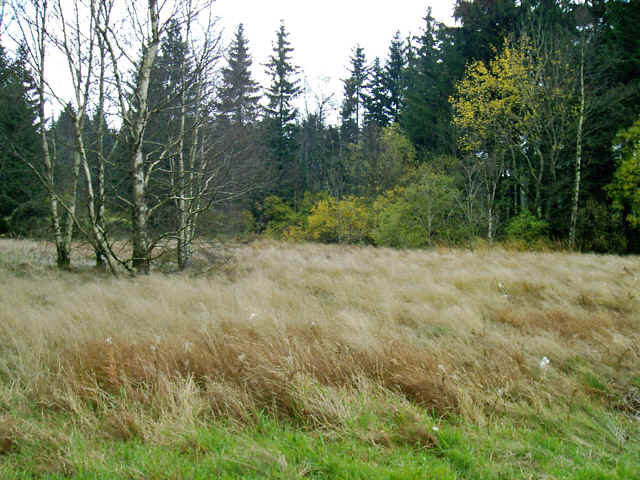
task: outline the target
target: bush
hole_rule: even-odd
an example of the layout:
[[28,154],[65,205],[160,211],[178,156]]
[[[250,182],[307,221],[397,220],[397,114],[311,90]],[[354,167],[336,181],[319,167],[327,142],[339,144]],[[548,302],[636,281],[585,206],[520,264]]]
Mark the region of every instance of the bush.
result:
[[613,202],[613,207],[619,212],[624,214],[624,218],[632,228],[640,228],[640,118],[628,129],[619,132],[614,142],[614,149],[617,159],[617,168],[612,183],[606,188]]
[[362,198],[350,196],[340,200],[329,198],[320,200],[313,208],[311,213],[307,219],[306,237],[311,240],[329,243],[372,243],[373,217],[371,210]]
[[580,211],[578,227],[578,239],[580,250],[583,251],[599,253],[622,253],[626,251],[628,244],[625,236],[624,221],[622,212],[606,204],[598,202],[590,197],[586,202],[584,207]]
[[536,244],[540,244],[543,240],[548,239],[549,231],[549,224],[544,220],[539,219],[528,210],[524,210],[518,215],[511,219],[505,230],[508,241],[523,242],[529,249]]
[[417,175],[417,180],[401,190],[396,190],[379,197],[375,204],[378,212],[375,239],[378,245],[400,248],[421,248],[431,246],[437,243],[454,244],[466,237],[458,206],[460,192],[455,186],[453,178],[444,174],[435,173],[427,168],[423,168]]
[[270,236],[281,237],[284,232],[291,226],[299,224],[301,220],[301,216],[289,205],[284,200],[277,196],[272,195],[265,198],[260,211],[260,223],[265,226],[265,233]]

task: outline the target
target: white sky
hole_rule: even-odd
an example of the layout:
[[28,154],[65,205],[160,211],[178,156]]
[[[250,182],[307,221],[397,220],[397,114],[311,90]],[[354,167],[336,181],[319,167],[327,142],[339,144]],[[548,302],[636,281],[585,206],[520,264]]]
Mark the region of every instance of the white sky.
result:
[[[390,42],[395,32],[399,30],[403,39],[410,35],[419,35],[424,27],[424,19],[429,5],[436,20],[453,25],[452,12],[456,0],[396,0],[392,2],[380,0],[216,0],[213,4],[213,15],[219,18],[218,28],[223,30],[224,45],[228,45],[239,23],[243,23],[253,62],[252,71],[254,78],[266,87],[270,81],[265,74],[265,66],[272,51],[281,19],[285,22],[293,51],[293,63],[301,68],[302,79],[309,87],[308,101],[310,110],[315,110],[314,94],[324,97],[334,93],[334,112],[329,114],[329,121],[335,122],[343,92],[342,80],[348,76],[349,60],[354,47],[358,44],[364,48],[368,64],[378,55],[384,63],[387,56]],[[64,98],[70,98],[68,82],[58,80],[67,77],[65,61],[51,61],[48,66],[57,92]],[[299,110],[304,110],[304,97],[298,101]],[[54,103],[50,106],[56,111],[60,108]]]
[[266,85],[268,81],[264,72],[280,22],[284,20],[293,51],[293,62],[300,67],[312,90],[319,94],[336,93],[335,99],[339,102],[343,91],[341,80],[348,75],[349,59],[356,44],[363,46],[368,63],[378,55],[384,63],[387,56],[390,42],[395,32],[399,30],[403,38],[421,33],[428,5],[432,7],[432,14],[436,20],[453,25],[452,12],[456,0],[397,0],[391,2],[380,0],[331,0],[315,1],[293,0],[216,0],[213,6],[215,15],[220,17],[220,26],[224,28],[225,45],[231,40],[238,24],[243,22],[253,62],[252,72],[255,79]]

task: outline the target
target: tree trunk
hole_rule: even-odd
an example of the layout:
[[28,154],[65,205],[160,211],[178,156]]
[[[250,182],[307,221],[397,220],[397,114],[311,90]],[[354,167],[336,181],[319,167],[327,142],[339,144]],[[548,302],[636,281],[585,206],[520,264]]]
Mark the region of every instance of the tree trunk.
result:
[[582,156],[582,140],[585,110],[584,68],[584,44],[582,44],[581,51],[580,82],[580,107],[579,112],[576,145],[575,176],[572,204],[571,218],[569,238],[569,245],[572,250],[575,249],[576,241],[576,232],[578,212],[581,176]]
[[[85,176],[87,189],[87,202],[91,228],[91,242],[96,253],[96,261],[98,266],[104,266],[105,260],[114,276],[117,272],[111,258],[106,241],[104,228],[99,222],[96,212],[96,201],[93,187],[92,178],[82,134],[83,130],[83,120],[77,117],[74,120],[74,129],[76,156],[82,161],[82,165]],[[101,175],[104,176],[104,171]]]
[[51,154],[47,138],[46,126],[45,103],[45,51],[46,47],[45,40],[46,33],[47,3],[42,4],[42,10],[37,13],[38,17],[35,34],[37,38],[37,55],[39,63],[37,72],[38,76],[38,93],[39,109],[38,114],[40,125],[40,136],[43,159],[44,171],[43,179],[47,190],[53,231],[57,254],[56,262],[58,267],[62,269],[68,269],[70,266],[70,252],[69,245],[65,244],[65,239],[61,226],[58,208],[58,199],[55,189],[54,166],[55,159]]
[[72,175],[71,180],[72,182],[68,205],[66,207],[66,211],[63,234],[64,236],[64,244],[66,249],[70,252],[73,236],[76,213],[78,179],[81,160],[80,154],[76,151],[73,155]]
[[[105,172],[104,141],[105,123],[104,119],[105,83],[105,66],[106,50],[102,38],[98,36],[100,56],[99,93],[97,114],[98,120],[96,139],[97,173],[97,192],[94,205],[96,214],[94,224],[97,229],[104,233],[106,232],[105,217]],[[106,257],[109,253],[101,248],[103,247],[97,243],[94,248],[96,259],[96,267],[100,269],[104,268]]]
[[493,208],[489,206],[488,211],[488,231],[487,238],[490,244],[493,240]]
[[177,162],[175,176],[175,185],[177,192],[178,227],[177,244],[177,258],[179,270],[185,270],[190,262],[190,258],[188,246],[189,241],[187,227],[188,221],[186,181],[185,172],[185,152],[184,152],[186,128],[186,112],[185,77],[184,72],[185,66],[183,61],[180,67],[180,119],[178,136],[177,155]]
[[148,120],[148,94],[152,67],[156,58],[159,47],[159,24],[156,0],[149,0],[148,9],[151,25],[151,41],[145,48],[142,55],[135,93],[138,102],[136,115],[129,128],[131,134],[129,139],[132,143],[131,156],[131,164],[133,199],[132,244],[133,248],[132,259],[132,267],[137,273],[148,274],[150,270],[150,256],[147,225],[148,215],[148,209],[146,195],[146,178],[144,166],[144,157],[142,149],[145,131]]
[[133,204],[132,235],[132,243],[133,247],[132,258],[132,267],[137,273],[148,274],[150,270],[150,261],[148,247],[147,216],[148,210],[146,201],[145,190],[144,158],[140,145],[132,156]]
[[70,251],[68,247],[65,243],[58,210],[58,201],[55,186],[53,163],[47,140],[44,112],[44,105],[42,105],[40,117],[41,127],[41,144],[43,153],[44,175],[47,186],[52,226],[57,255],[56,262],[57,266],[62,269],[66,269],[70,268]]
[[[97,194],[95,198],[95,208],[96,212],[95,223],[96,228],[103,232],[106,232],[105,217],[105,168],[103,154],[103,136],[100,132],[98,142],[98,163]],[[96,245],[95,251],[96,261],[96,266],[99,268],[104,268],[105,264],[105,259],[108,254],[100,245]],[[104,122],[100,120],[101,125]]]

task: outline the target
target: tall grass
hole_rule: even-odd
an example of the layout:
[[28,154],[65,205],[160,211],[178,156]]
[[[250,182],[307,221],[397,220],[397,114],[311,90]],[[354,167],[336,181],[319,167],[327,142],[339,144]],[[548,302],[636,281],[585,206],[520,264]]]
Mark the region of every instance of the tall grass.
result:
[[[47,265],[48,245],[0,239],[0,403],[28,411],[34,405],[51,414],[61,412],[114,438],[153,437],[159,430],[188,428],[213,418],[223,418],[240,425],[253,424],[264,414],[314,428],[340,428],[365,411],[381,412],[424,407],[438,417],[462,418],[484,426],[502,415],[548,408],[563,410],[578,398],[591,399],[632,415],[640,415],[640,280],[640,258],[554,253],[514,253],[499,249],[477,252],[459,250],[407,251],[323,245],[295,245],[261,241],[245,246],[225,247],[225,262],[187,274],[153,274],[148,277],[115,279],[91,271],[59,272]],[[5,415],[0,424],[0,448],[10,448],[13,436],[30,430]],[[221,255],[202,246],[200,266]],[[431,435],[408,428],[408,437],[429,439]]]

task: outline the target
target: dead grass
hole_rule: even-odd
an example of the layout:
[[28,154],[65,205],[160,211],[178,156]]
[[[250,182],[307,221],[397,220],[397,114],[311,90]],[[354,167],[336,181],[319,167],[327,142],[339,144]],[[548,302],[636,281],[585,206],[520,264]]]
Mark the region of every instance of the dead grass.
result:
[[[119,279],[88,273],[61,273],[48,267],[45,259],[52,249],[46,244],[0,240],[0,378],[18,392],[14,398],[32,399],[50,410],[62,409],[95,424],[108,436],[123,439],[154,436],[154,425],[194,425],[213,416],[248,424],[263,412],[314,427],[337,427],[365,409],[385,410],[401,401],[426,407],[438,416],[457,415],[482,423],[496,415],[528,405],[566,404],[578,392],[637,414],[637,389],[631,381],[640,369],[640,282],[640,258],[552,253],[521,253],[494,249],[472,253],[464,250],[412,251],[316,245],[293,245],[261,240],[250,245],[209,249],[198,259],[200,270],[184,275],[153,274],[147,278]],[[433,444],[432,434],[411,422],[395,435],[429,446]],[[596,393],[579,369],[566,367],[577,358],[613,395]],[[0,425],[0,451],[13,446],[9,427]],[[551,360],[548,367],[539,366],[543,356]]]

